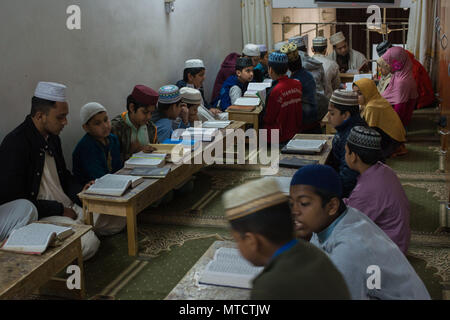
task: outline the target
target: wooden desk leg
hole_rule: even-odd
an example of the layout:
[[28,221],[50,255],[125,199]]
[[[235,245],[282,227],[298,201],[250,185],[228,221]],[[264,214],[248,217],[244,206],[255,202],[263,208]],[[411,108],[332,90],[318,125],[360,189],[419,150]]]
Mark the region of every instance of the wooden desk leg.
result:
[[94,226],[93,214],[92,212],[88,212],[87,207],[83,202],[83,212],[85,223],[86,225],[90,225]]
[[127,226],[128,246],[128,251],[130,256],[136,256],[138,252],[137,232],[136,213],[135,213],[132,205],[128,205],[126,211]]
[[84,266],[82,252],[81,243],[81,239],[80,237],[77,241],[77,245],[78,257],[77,259],[79,268],[80,268],[80,299],[85,299],[86,295],[85,288],[85,281]]

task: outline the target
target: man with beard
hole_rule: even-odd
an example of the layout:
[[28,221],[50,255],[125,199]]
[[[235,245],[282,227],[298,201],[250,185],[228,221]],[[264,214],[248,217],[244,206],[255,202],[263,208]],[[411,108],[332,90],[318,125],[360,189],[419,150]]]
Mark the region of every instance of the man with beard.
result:
[[349,47],[345,37],[342,32],[338,32],[330,37],[330,41],[333,46],[334,50],[329,56],[329,58],[338,63],[340,72],[343,73],[349,72],[351,70],[356,73],[360,72],[363,73],[368,72],[368,62],[364,55],[357,51],[350,48]]

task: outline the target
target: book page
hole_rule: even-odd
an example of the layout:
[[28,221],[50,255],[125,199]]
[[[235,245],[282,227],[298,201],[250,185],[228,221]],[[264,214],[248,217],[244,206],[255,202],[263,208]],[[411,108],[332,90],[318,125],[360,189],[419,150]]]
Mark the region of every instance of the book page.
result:
[[264,82],[260,83],[252,82],[248,84],[247,90],[250,91],[258,91],[265,90],[265,89],[270,87],[271,86],[271,82]]
[[55,235],[61,235],[68,232],[73,231],[71,228],[59,226],[51,224],[33,223],[26,226],[13,230],[13,231],[4,245],[2,249],[9,250],[39,253],[44,252]]
[[263,270],[263,267],[256,267],[252,265],[240,255],[239,250],[234,248],[221,248],[216,251],[213,260],[209,262],[199,280],[200,283],[234,287],[250,289],[251,287],[251,280],[255,277]]
[[221,129],[228,127],[231,123],[231,121],[207,121],[201,124],[205,128],[223,128]]
[[257,106],[260,104],[260,100],[259,98],[241,97],[242,98],[238,98],[235,102],[234,105],[241,106]]

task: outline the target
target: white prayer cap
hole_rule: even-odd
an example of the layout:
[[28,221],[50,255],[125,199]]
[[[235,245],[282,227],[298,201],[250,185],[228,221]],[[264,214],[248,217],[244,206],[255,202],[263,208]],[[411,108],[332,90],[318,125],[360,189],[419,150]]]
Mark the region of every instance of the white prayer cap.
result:
[[180,89],[180,94],[182,98],[182,102],[195,105],[196,104],[201,104],[203,100],[202,99],[201,93],[199,90],[192,88],[188,87],[184,87]]
[[260,55],[260,50],[258,46],[254,44],[246,44],[243,50],[243,55],[251,57],[259,57]]
[[80,111],[80,116],[82,124],[83,125],[87,123],[92,117],[101,112],[106,112],[107,110],[100,104],[96,102],[90,102],[83,106]]
[[279,42],[274,44],[274,51],[279,51],[283,45],[287,44],[289,42],[284,41],[283,42]]
[[265,44],[260,44],[258,45],[260,52],[260,53],[264,53],[268,52],[268,50]]
[[66,86],[61,84],[50,82],[39,82],[35,90],[34,96],[38,98],[39,98],[51,101],[61,102],[65,102],[66,100]]
[[185,62],[185,69],[192,68],[205,68],[203,61],[199,59],[190,59]]
[[238,219],[262,210],[288,201],[287,196],[283,193],[277,180],[273,178],[265,178],[252,181],[225,192],[222,198],[225,211],[225,215],[228,220]]
[[307,40],[307,36],[295,36],[297,37],[292,37],[288,39],[289,44],[290,43],[295,43],[299,49],[301,47],[305,47],[308,45],[306,45],[308,38]]
[[342,32],[338,32],[330,37],[330,42],[333,46],[338,44],[346,40],[346,39],[343,33]]

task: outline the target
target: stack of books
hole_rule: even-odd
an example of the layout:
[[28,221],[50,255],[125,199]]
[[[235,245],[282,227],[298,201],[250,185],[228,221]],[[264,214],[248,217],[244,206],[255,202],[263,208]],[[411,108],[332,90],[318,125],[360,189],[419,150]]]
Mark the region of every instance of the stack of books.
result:
[[234,111],[245,111],[250,112],[255,110],[257,106],[259,106],[262,100],[258,97],[241,97],[236,100],[234,104],[230,106],[227,110]]
[[142,168],[143,167],[149,168],[161,167],[165,165],[165,161],[168,154],[162,153],[147,153],[141,152],[132,155],[125,163],[124,167],[129,169],[133,169],[138,167]]

